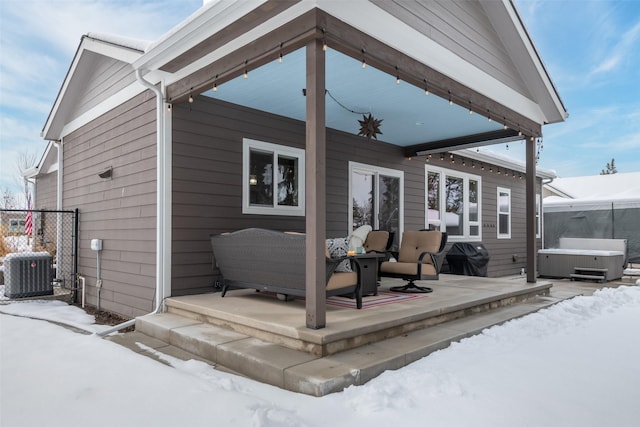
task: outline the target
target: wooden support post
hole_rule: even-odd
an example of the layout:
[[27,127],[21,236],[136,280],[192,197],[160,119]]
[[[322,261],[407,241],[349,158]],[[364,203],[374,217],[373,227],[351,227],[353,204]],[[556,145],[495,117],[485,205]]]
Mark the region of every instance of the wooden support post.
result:
[[537,273],[537,259],[536,230],[536,160],[536,146],[534,137],[527,136],[526,141],[526,235],[527,282],[532,283],[536,283]]
[[326,220],[326,128],[325,105],[325,56],[322,46],[322,41],[315,39],[307,44],[306,51],[306,186],[305,196],[306,212],[306,327],[313,329],[325,328],[326,323],[326,262],[325,258]]

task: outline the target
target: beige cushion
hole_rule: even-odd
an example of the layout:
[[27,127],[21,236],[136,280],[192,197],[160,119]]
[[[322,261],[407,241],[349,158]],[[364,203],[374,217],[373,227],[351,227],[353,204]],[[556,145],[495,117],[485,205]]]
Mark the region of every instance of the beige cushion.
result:
[[[417,273],[417,263],[388,262],[383,262],[380,266],[380,270],[385,273],[397,274],[404,275],[411,275],[415,276]],[[423,263],[421,272],[422,276],[434,276],[437,274],[434,266],[430,264]]]
[[[403,234],[398,260],[396,261],[400,262],[417,263],[420,254],[424,252],[437,253],[440,247],[442,237],[442,233],[438,231],[405,231]],[[431,264],[431,257],[425,256],[423,259],[423,263]]]
[[389,231],[377,230],[375,231],[371,231],[367,236],[364,246],[366,252],[374,251],[383,252],[386,250],[386,246],[389,238]]
[[330,290],[338,289],[350,286],[356,285],[358,280],[356,272],[335,272],[330,278],[325,289]]

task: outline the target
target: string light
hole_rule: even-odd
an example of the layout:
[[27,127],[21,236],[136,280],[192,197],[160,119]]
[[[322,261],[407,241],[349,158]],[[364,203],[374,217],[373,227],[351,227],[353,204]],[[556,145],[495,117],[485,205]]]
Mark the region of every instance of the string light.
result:
[[428,80],[424,79],[425,89],[425,96],[428,96],[429,94],[428,86],[427,81]]
[[244,79],[248,79],[248,71],[246,67],[248,63],[248,60],[245,60]]
[[167,104],[167,111],[170,112],[171,112],[172,104]]
[[217,84],[218,83],[214,82],[213,89],[212,88],[213,92],[217,92]]
[[492,119],[490,111],[491,110],[487,110],[488,114],[488,122],[492,122]]
[[326,39],[326,30],[327,29],[323,28],[321,30],[323,34],[322,49],[322,50],[326,52],[328,48],[327,42]]
[[444,161],[444,155],[442,152],[440,155],[440,160],[443,161]]
[[473,113],[472,107],[472,103],[473,102],[469,101],[469,114],[472,115]]
[[361,51],[363,55],[362,64],[362,68],[365,69],[366,67],[366,60],[365,55],[366,53],[364,49],[361,50]]
[[506,117],[503,117],[503,122],[504,124],[503,129],[505,130],[509,129],[508,128],[506,121]]
[[279,63],[282,63],[283,61],[283,56],[282,51],[283,43],[280,43],[280,50],[278,60]]
[[191,93],[189,95],[188,101],[189,103],[193,103],[194,101],[194,99]]
[[448,90],[448,101],[450,106],[454,105],[453,104],[451,96],[451,92],[452,91]]

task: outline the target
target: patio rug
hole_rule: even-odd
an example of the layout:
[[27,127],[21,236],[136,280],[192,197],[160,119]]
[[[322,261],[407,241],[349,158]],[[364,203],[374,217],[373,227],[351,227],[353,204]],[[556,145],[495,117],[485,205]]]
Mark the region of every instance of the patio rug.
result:
[[[388,290],[378,290],[378,295],[363,296],[362,301],[362,309],[367,309],[389,304],[417,299],[426,297],[429,294],[411,294],[387,291]],[[356,300],[348,297],[335,296],[327,297],[327,304],[333,306],[349,308],[356,308]]]

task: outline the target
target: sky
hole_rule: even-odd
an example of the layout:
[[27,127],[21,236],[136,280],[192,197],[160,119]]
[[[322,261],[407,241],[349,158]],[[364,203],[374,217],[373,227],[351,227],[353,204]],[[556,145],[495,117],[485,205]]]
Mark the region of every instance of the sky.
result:
[[[385,372],[362,386],[351,386],[343,391],[318,398],[291,392],[217,370],[199,360],[182,361],[137,343],[139,347],[158,355],[168,366],[94,335],[83,334],[61,326],[65,324],[93,332],[103,328],[81,309],[59,301],[39,302],[13,302],[0,307],[0,425],[10,427],[151,426],[299,427],[386,426],[565,427],[637,427],[639,418],[638,389],[640,379],[640,285],[599,290],[592,296],[576,297],[530,315],[484,330],[481,334],[463,340],[400,369]],[[56,324],[34,318],[54,320]]]
[[[554,171],[561,177],[597,175],[613,157],[619,172],[640,172],[640,4],[640,0],[515,0],[518,8],[570,116],[566,122],[543,127],[544,139],[539,166]],[[152,41],[157,39],[197,10],[203,3],[199,0],[0,0],[0,190],[21,191],[22,183],[17,167],[19,156],[40,160],[47,144],[39,136],[74,56],[82,35],[90,32],[107,33]],[[493,150],[520,160],[524,160],[524,144],[511,144],[508,148],[494,145]]]

